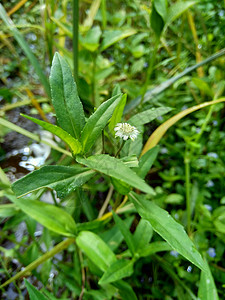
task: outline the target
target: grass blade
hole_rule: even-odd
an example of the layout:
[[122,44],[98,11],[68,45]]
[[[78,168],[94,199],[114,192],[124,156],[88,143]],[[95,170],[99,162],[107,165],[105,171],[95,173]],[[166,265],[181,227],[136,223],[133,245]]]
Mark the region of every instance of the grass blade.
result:
[[141,154],[142,155],[155,146],[156,146],[161,139],[170,127],[176,123],[178,121],[187,115],[195,111],[208,106],[223,102],[225,102],[225,98],[221,98],[213,101],[203,103],[192,107],[180,112],[165,122],[156,129],[149,138],[144,147]]
[[14,24],[12,20],[8,17],[6,12],[3,6],[0,3],[0,16],[6,25],[12,33],[15,39],[16,39],[20,46],[23,50],[27,57],[30,61],[34,68],[39,78],[41,83],[43,84],[45,91],[49,98],[50,98],[50,89],[48,81],[41,67],[39,62],[32,52],[29,46],[25,40],[22,35],[17,29]]

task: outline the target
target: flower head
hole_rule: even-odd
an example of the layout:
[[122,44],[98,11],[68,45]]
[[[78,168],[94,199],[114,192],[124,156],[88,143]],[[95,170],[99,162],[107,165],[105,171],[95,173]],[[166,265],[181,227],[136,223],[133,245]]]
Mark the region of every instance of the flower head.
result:
[[117,123],[114,129],[115,133],[115,137],[119,137],[123,139],[123,140],[127,140],[129,137],[133,142],[136,139],[139,133],[139,132],[136,128],[136,127],[129,125],[131,124],[125,123]]

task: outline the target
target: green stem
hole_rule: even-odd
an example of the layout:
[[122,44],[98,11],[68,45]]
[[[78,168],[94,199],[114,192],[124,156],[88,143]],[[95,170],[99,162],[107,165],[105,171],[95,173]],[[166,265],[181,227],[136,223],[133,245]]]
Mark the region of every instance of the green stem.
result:
[[110,187],[106,198],[104,202],[102,207],[99,212],[98,219],[102,217],[108,205],[113,193],[114,188],[113,185],[110,185]]
[[73,42],[73,56],[74,74],[74,78],[77,85],[78,85],[78,72],[79,68],[78,61],[79,52],[78,47],[79,29],[79,0],[73,0]]
[[101,0],[101,5],[102,21],[102,29],[105,30],[106,28],[107,22],[106,7],[106,0]]
[[29,272],[30,272],[49,259],[58,253],[66,248],[71,244],[75,242],[75,239],[73,238],[68,238],[58,244],[52,249],[34,261],[26,267],[21,271],[11,278],[2,284],[0,287],[1,288],[18,279],[24,276]]
[[156,39],[153,52],[149,59],[149,64],[146,75],[146,79],[144,85],[141,98],[140,107],[142,107],[144,99],[145,94],[146,94],[150,78],[151,78],[152,73],[154,69],[154,65],[156,57],[156,54],[158,50],[158,47],[160,39],[158,38],[156,38]]
[[187,230],[188,234],[190,234],[191,224],[191,205],[190,190],[191,186],[190,181],[190,158],[189,154],[186,149],[185,158],[184,156],[185,170],[185,179],[186,197],[186,201],[187,219]]
[[212,115],[214,109],[214,105],[210,106],[208,113],[204,121],[204,123],[203,123],[199,133],[195,139],[196,144],[197,143],[205,130],[208,123],[209,122]]
[[119,148],[115,156],[115,157],[119,157],[118,156],[124,145],[126,141],[124,140],[123,140],[120,147]]
[[93,56],[93,60],[92,75],[92,101],[93,105],[97,108],[99,106],[97,102],[96,95],[96,82],[95,78],[96,68],[96,55],[94,52]]

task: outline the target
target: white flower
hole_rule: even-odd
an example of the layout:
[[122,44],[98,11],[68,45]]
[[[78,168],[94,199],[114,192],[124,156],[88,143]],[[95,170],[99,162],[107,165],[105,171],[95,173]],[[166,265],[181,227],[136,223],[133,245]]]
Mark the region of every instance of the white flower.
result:
[[117,123],[114,129],[115,132],[116,130],[115,137],[119,137],[123,139],[123,140],[127,140],[129,137],[133,142],[136,139],[139,133],[139,132],[136,128],[136,127],[129,125],[131,124],[125,123]]

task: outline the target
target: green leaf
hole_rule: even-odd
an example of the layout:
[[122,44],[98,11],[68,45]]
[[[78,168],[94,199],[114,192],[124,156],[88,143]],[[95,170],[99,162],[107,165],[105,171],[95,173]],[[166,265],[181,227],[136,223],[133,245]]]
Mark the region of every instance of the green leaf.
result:
[[118,42],[123,39],[135,34],[136,32],[136,30],[130,28],[130,29],[117,30],[111,31],[105,31],[103,35],[103,40],[101,46],[100,51],[103,51],[112,45]]
[[91,28],[87,33],[85,37],[80,36],[80,42],[83,47],[92,52],[96,51],[97,50],[99,46],[99,42],[101,35],[101,30],[99,26],[94,26],[96,27]]
[[86,124],[82,132],[81,137],[82,144],[83,148],[83,151],[86,153],[94,144],[111,117],[116,107],[119,103],[121,100],[121,94],[115,96],[101,104],[95,112],[91,115]]
[[215,284],[210,268],[207,262],[205,263],[207,270],[207,272],[202,271],[201,273],[200,282],[198,293],[198,299],[203,300],[219,300],[218,293],[217,295],[217,290]]
[[154,6],[159,15],[160,15],[165,22],[167,15],[167,0],[154,0]]
[[[135,253],[135,246],[134,239],[129,229],[127,228],[125,223],[121,220],[119,216],[112,211],[113,217],[116,224],[120,230],[129,249],[132,255],[136,254]],[[121,276],[120,280],[122,278]]]
[[141,219],[138,224],[133,237],[135,246],[135,252],[137,252],[137,250],[141,249],[147,245],[148,245],[153,235],[153,229],[150,223],[147,221],[143,219]]
[[141,157],[139,163],[139,168],[135,168],[137,175],[144,179],[147,174],[151,168],[158,154],[159,150],[159,146],[155,146],[155,147],[149,150],[143,155]]
[[[124,239],[122,234],[118,227],[115,224],[114,226],[103,233],[101,235],[102,239],[108,244],[111,249],[111,250],[115,251],[120,245]],[[127,217],[124,221],[124,222],[129,229],[134,219],[133,215],[132,217]]]
[[116,94],[121,94],[121,89],[119,84],[117,83],[113,89],[112,93],[112,97],[118,95]]
[[143,125],[148,123],[165,114],[171,111],[173,109],[169,107],[159,107],[157,108],[152,108],[137,114],[130,118],[128,122],[133,125],[136,126]]
[[50,77],[50,81],[52,100],[53,105],[55,109],[58,123],[60,127],[72,136],[78,139],[83,128],[85,124],[85,118],[82,104],[79,98],[76,85],[73,78],[70,68],[64,59],[57,53],[55,53],[52,64],[51,72]]
[[154,190],[149,186],[145,183],[145,181],[138,176],[137,176],[135,172],[118,159],[115,158],[108,155],[100,154],[102,155],[99,155],[91,156],[86,159],[79,156],[76,158],[78,162],[87,166],[90,168],[103,173],[114,178],[121,180],[130,185],[146,193],[153,195],[155,194]]
[[50,188],[56,190],[57,194],[59,198],[63,198],[73,191],[78,187],[82,185],[87,181],[94,175],[94,171],[86,168],[82,168],[79,166],[74,167],[64,166],[60,166],[54,165],[56,166],[45,166],[23,177],[12,184],[12,189],[17,197],[21,197],[31,192],[38,190],[42,188]]
[[83,231],[78,234],[78,235],[76,239],[76,242],[79,248],[83,251],[84,251],[88,258],[95,264],[103,271],[105,272],[112,263],[116,261],[116,256],[108,246],[99,236],[92,232],[88,231]]
[[20,114],[24,117],[43,127],[45,129],[57,136],[67,144],[70,148],[73,154],[74,155],[75,155],[81,152],[82,148],[82,147],[79,141],[73,137],[68,133],[61,128],[57,126],[34,118],[23,114]]
[[162,241],[157,241],[150,244],[145,246],[145,247],[139,249],[138,254],[139,252],[140,257],[146,257],[154,254],[158,252],[165,251],[171,251],[172,249],[170,245],[166,242]]
[[157,11],[154,5],[153,4],[152,10],[151,17],[150,15],[150,20],[151,26],[157,38],[159,39],[163,30],[164,26],[164,22],[163,19]]
[[111,177],[111,181],[116,191],[120,193],[122,195],[126,195],[130,192],[131,188],[130,185],[129,185],[126,183],[122,181],[115,178]]
[[48,298],[47,298],[40,292],[31,284],[25,279],[24,278],[26,288],[27,288],[30,299],[35,300],[48,300]]
[[123,111],[126,104],[127,96],[127,94],[124,94],[122,97],[121,101],[117,106],[115,109],[111,118],[108,126],[110,131],[114,136],[115,134],[115,133],[114,129],[116,125],[116,124],[120,122],[123,115]]
[[205,264],[201,256],[188,236],[184,230],[184,228],[171,217],[168,212],[163,209],[159,207],[151,201],[144,200],[143,197],[133,192],[130,192],[130,196],[129,198],[134,204],[137,210],[141,217],[149,221],[155,231],[164,238],[171,247],[182,255],[188,260],[194,264],[201,269],[205,271]]
[[119,289],[120,296],[121,296],[123,300],[137,300],[137,298],[131,286],[126,282],[122,280],[115,282],[112,283],[112,284]]
[[200,90],[201,91],[211,97],[213,97],[213,92],[212,90],[207,83],[203,80],[199,78],[192,78],[192,81]]
[[194,1],[177,1],[176,3],[169,7],[165,24],[164,31],[165,31],[167,27],[171,25],[171,23],[187,10],[189,8],[198,2]]
[[21,209],[25,213],[38,222],[49,229],[59,234],[67,236],[75,236],[76,230],[76,225],[72,216],[62,209],[53,205],[47,204],[47,203],[35,200],[31,200],[27,198],[22,198],[18,199],[12,195],[8,195],[9,199]]
[[131,276],[133,273],[133,266],[134,262],[131,260],[127,260],[121,259],[117,261],[116,261],[110,265],[108,269],[106,271],[101,278],[98,283],[101,284],[105,284],[109,283],[122,279],[122,278]]
[[16,205],[12,204],[1,204],[0,207],[0,217],[6,218],[4,217],[10,217],[16,215],[18,213],[18,209],[17,209]]
[[23,37],[14,24],[12,20],[8,17],[6,12],[2,5],[0,3],[0,17],[1,17],[3,21],[12,33],[14,37],[17,41],[20,46],[29,60],[39,78],[41,83],[43,84],[46,93],[50,98],[50,89],[48,81],[43,71],[40,66],[40,63],[34,55],[31,50],[29,46]]

